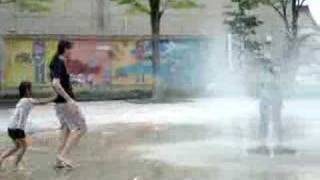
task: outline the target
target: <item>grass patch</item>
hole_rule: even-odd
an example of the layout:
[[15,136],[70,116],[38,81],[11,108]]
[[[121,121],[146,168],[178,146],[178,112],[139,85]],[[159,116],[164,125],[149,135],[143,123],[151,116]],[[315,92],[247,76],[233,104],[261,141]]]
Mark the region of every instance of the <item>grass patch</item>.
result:
[[[151,98],[152,94],[152,87],[149,85],[113,85],[106,87],[97,87],[93,88],[83,87],[74,87],[74,91],[78,100],[81,101],[94,101],[111,100],[134,99]],[[8,88],[0,93],[0,98],[2,102],[15,102],[19,99],[18,92],[15,88]],[[39,98],[43,98],[52,96],[52,88],[49,86],[33,86],[33,96]]]

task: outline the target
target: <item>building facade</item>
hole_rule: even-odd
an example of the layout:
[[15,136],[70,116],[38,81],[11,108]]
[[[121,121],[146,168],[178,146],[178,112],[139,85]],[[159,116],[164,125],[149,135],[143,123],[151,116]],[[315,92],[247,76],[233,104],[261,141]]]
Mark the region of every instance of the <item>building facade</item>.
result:
[[[76,54],[73,60],[79,61],[72,68],[79,81],[87,81],[91,84],[133,84],[143,82],[150,84],[153,80],[149,78],[150,72],[150,51],[149,46],[150,28],[149,17],[143,14],[129,14],[125,6],[120,6],[109,0],[57,0],[49,13],[45,14],[21,12],[12,4],[0,5],[0,33],[4,39],[0,43],[0,76],[2,87],[13,87],[24,78],[30,79],[37,83],[42,84],[47,82],[47,65],[54,51],[57,40],[66,37],[76,41]],[[169,9],[165,14],[162,20],[161,29],[162,38],[163,68],[162,73],[171,78],[182,82],[187,79],[193,79],[192,74],[203,74],[198,79],[194,78],[193,82],[199,82],[200,79],[207,83],[217,75],[211,72],[221,73],[216,69],[234,64],[231,56],[233,49],[228,45],[232,40],[228,34],[228,27],[223,23],[226,18],[225,12],[230,11],[230,0],[198,0],[203,4],[203,8],[183,10],[175,10]],[[259,38],[263,39],[268,35],[272,35],[274,40],[273,47],[273,53],[275,57],[280,57],[283,40],[282,23],[278,15],[270,7],[261,7],[254,12],[265,24],[259,28]],[[101,53],[101,47],[108,47],[114,50],[116,56],[110,57],[105,51]],[[136,54],[143,49],[143,57]],[[186,80],[184,84],[194,84]],[[178,74],[172,74],[175,70]],[[177,63],[172,61],[178,59]],[[102,66],[95,69],[95,66]],[[196,66],[193,64],[202,64]]]

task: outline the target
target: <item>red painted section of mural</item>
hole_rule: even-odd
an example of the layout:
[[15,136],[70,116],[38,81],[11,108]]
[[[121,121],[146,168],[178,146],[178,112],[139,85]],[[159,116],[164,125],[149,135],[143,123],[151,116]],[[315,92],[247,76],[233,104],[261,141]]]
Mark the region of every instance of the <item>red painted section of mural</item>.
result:
[[91,40],[85,39],[87,40],[73,40],[74,46],[72,53],[67,62],[67,67],[69,72],[74,76],[73,79],[78,83],[82,84],[103,85],[111,83],[111,55],[108,49],[108,42],[104,41]]

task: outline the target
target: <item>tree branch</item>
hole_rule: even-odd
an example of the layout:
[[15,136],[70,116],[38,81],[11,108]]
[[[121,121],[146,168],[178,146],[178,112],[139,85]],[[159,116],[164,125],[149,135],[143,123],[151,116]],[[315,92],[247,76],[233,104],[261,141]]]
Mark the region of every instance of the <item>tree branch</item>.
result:
[[145,13],[150,14],[150,10],[145,6],[141,3],[136,0],[131,4],[140,11]]
[[280,1],[281,7],[282,8],[277,7],[276,4],[270,1],[269,0],[267,4],[273,8],[279,15],[282,20],[283,20],[285,27],[287,31],[287,36],[289,35],[291,31],[288,19],[287,8],[287,6],[289,2],[289,0],[282,0]]
[[285,17],[283,13],[282,11],[281,13],[281,11],[275,4],[270,2],[271,3],[267,3],[280,15],[283,19]]
[[298,4],[299,8],[301,8],[304,4],[306,1],[307,0],[302,0],[300,4]]
[[301,36],[297,38],[299,44],[302,44],[303,43],[310,38],[314,37],[315,36],[319,36],[319,33],[310,33],[302,35]]
[[164,4],[162,9],[160,11],[160,17],[162,17],[162,16],[167,9],[168,9],[169,5],[169,0],[164,0]]
[[285,5],[289,5],[288,4],[290,0],[285,0]]
[[290,0],[282,0],[281,3],[283,13],[283,17],[282,18],[284,22],[286,30],[288,31],[286,32],[290,32],[290,28],[288,19],[287,8],[289,1]]
[[[277,12],[283,21],[288,32],[290,32],[289,21],[288,23],[287,14],[287,5],[284,3],[281,4],[283,13],[282,11],[281,13],[281,10],[277,7],[276,6],[274,3],[270,3],[271,7]],[[283,0],[282,2],[284,2]]]

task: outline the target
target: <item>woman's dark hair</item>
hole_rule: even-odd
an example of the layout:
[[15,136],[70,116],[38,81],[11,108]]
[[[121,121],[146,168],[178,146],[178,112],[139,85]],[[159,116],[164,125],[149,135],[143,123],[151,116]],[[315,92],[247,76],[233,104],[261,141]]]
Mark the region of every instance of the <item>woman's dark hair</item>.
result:
[[20,98],[27,97],[31,95],[32,94],[27,94],[30,93],[31,93],[32,85],[32,83],[28,81],[24,81],[20,83],[19,88],[19,94]]
[[60,40],[58,44],[57,49],[56,55],[62,55],[64,54],[66,49],[71,49],[73,45],[70,41],[64,40]]
[[73,43],[69,41],[65,40],[60,40],[58,43],[56,54],[54,56],[50,64],[50,68],[51,68],[53,61],[59,57],[59,55],[63,55],[64,54],[66,49],[72,49],[73,45]]

